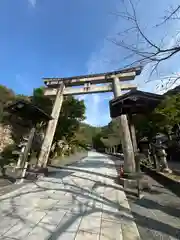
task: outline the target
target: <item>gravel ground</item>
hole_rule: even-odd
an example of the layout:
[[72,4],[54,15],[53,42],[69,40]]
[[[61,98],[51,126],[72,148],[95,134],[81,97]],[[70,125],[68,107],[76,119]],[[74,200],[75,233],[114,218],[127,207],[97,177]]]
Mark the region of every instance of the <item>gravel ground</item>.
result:
[[168,190],[153,179],[151,177],[147,176],[149,180],[150,186],[152,186],[151,190],[143,191],[143,196],[139,201],[131,194],[127,194],[128,200],[140,234],[142,239],[143,240],[148,240],[152,239],[159,240],[159,239],[164,240],[180,239],[180,198]]
[[[142,240],[148,240],[152,239],[157,240],[180,240],[180,198],[162,185],[149,176],[145,175],[144,177],[148,183],[151,189],[144,190],[142,193],[143,194],[141,199],[137,199],[136,195],[138,191],[131,192],[126,192],[128,200],[130,206],[137,226]],[[170,168],[180,169],[176,167],[180,165],[180,164],[176,163],[176,164],[171,163]],[[118,159],[113,157],[112,157],[112,159]]]

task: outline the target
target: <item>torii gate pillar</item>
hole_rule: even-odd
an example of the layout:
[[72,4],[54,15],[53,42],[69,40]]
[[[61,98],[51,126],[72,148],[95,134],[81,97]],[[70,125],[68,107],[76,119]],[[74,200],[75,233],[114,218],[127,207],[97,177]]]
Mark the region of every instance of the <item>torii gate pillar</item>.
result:
[[[121,131],[120,134],[123,151],[124,157],[124,170],[125,174],[132,173],[136,172],[135,171],[135,159],[133,147],[132,143],[131,136],[129,128],[128,120],[126,115],[123,115],[119,116],[119,118]],[[114,97],[117,97],[121,95],[121,87],[119,83],[119,78],[117,77],[116,76],[113,80],[113,89]]]
[[46,167],[47,165],[48,160],[51,147],[56,129],[62,105],[63,101],[63,94],[65,87],[63,83],[62,82],[57,92],[55,101],[53,106],[52,113],[51,115],[53,119],[49,121],[46,132],[40,152],[37,165],[40,167]]

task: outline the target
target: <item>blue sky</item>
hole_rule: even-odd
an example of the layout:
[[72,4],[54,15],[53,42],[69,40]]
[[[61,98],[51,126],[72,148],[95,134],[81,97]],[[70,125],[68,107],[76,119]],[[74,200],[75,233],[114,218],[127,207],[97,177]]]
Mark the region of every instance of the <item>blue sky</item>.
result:
[[[127,27],[126,23],[113,14],[119,11],[122,11],[123,5],[121,0],[35,0],[0,0],[0,83],[13,89],[16,93],[31,94],[33,89],[42,85],[42,77],[62,77],[115,70],[124,66],[123,58],[126,52],[106,40],[109,36],[118,38],[118,32],[123,28]],[[152,30],[152,26],[163,16],[166,9],[172,4],[170,0],[156,1],[141,1],[137,10],[140,22],[146,28],[146,32],[157,41],[167,33],[167,44],[172,44],[175,34],[180,27],[172,22],[160,30]],[[84,99],[87,107],[87,122],[94,125],[102,125],[106,124],[110,121],[108,101],[112,98],[112,94],[99,94],[80,97]],[[160,66],[160,77],[179,72],[180,68],[178,55],[176,57]],[[145,83],[152,67],[148,66],[136,80],[139,88],[148,91],[155,91],[157,82]],[[159,76],[154,76],[154,79],[159,79]],[[178,1],[174,0],[173,3],[178,3]]]

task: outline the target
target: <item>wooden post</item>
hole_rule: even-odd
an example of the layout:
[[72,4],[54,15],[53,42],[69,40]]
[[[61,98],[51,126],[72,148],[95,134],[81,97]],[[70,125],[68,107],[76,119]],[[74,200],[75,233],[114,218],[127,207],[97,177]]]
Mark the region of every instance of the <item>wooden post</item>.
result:
[[136,134],[135,127],[133,122],[132,115],[129,115],[128,117],[129,121],[129,125],[131,136],[133,146],[134,152],[135,153],[136,153],[138,148],[137,147],[137,143]]
[[23,156],[23,164],[28,161],[28,157],[29,151],[30,151],[34,136],[36,129],[35,127],[32,127],[28,140],[27,144],[26,144]]
[[26,162],[25,163],[23,167],[20,181],[18,182],[19,184],[23,182],[25,177],[28,166],[28,161]]
[[[120,130],[121,128],[120,134],[121,140],[124,156],[124,173],[126,174],[135,172],[135,163],[134,152],[132,143],[131,138],[129,127],[127,117],[126,115],[122,115],[118,118],[120,122]],[[121,95],[121,89],[120,82],[118,77],[115,77],[113,80],[113,87],[114,97],[117,97]]]
[[24,145],[21,149],[21,153],[20,153],[16,167],[16,168],[20,168],[22,164],[24,151],[25,151],[25,147]]
[[38,166],[41,167],[46,167],[47,165],[48,160],[51,147],[56,129],[57,124],[61,109],[63,101],[63,92],[65,88],[64,84],[62,82],[57,92],[56,98],[54,104],[51,116],[53,119],[49,121],[44,139],[39,156],[38,162]]
[[34,136],[36,129],[34,126],[31,130],[28,140],[27,144],[26,144],[22,159],[23,166],[22,169],[21,175],[21,179],[19,183],[23,182],[26,172],[28,164],[28,159],[29,151],[30,151]]
[[113,154],[116,154],[116,146],[114,146],[113,149]]

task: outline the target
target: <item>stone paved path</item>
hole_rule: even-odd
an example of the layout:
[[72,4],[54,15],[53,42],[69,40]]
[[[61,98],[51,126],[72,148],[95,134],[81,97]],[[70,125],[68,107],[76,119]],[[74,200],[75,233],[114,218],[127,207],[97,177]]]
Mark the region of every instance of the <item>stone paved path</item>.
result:
[[74,240],[89,239],[98,240],[136,240],[140,239],[138,230],[132,216],[126,196],[122,188],[114,183],[114,179],[116,175],[116,171],[114,167],[114,163],[107,156],[94,152],[90,152],[87,158],[62,169],[53,168],[50,178],[42,178],[35,183],[31,183],[11,193],[6,194],[0,197],[0,239],[23,239],[30,240],[34,239],[57,240]]

